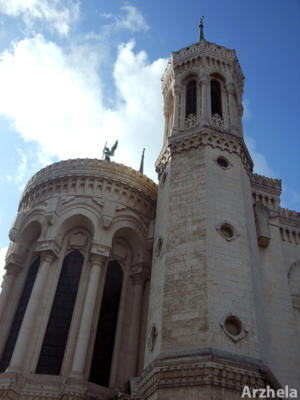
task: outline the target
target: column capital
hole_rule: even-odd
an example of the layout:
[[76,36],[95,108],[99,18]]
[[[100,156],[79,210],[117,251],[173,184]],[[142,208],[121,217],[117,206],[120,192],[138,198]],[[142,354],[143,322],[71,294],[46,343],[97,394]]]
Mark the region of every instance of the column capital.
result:
[[103,267],[108,257],[104,255],[102,255],[95,253],[91,253],[89,257],[90,261],[92,265],[98,265],[99,267]]
[[233,82],[227,82],[225,86],[228,94],[233,95],[235,94],[235,87]]
[[46,240],[40,241],[38,243],[37,253],[40,253],[41,257],[44,253],[53,253],[56,259],[57,258],[60,252],[61,248],[60,244],[54,239],[50,240]]
[[47,263],[52,264],[57,257],[56,252],[55,254],[52,250],[46,249],[48,250],[43,250],[38,253],[41,258],[41,263],[45,262],[49,262]]
[[130,275],[133,281],[134,285],[138,284],[142,285],[150,276],[150,269],[149,264],[148,264],[144,262],[138,262],[140,263],[133,264],[130,268]]
[[107,245],[95,242],[93,242],[92,245],[90,253],[93,254],[108,257],[110,253],[111,249],[111,247]]
[[6,263],[5,268],[7,272],[7,275],[17,275],[18,273],[21,269],[24,262],[24,255],[22,255],[15,253],[10,253],[6,259]]

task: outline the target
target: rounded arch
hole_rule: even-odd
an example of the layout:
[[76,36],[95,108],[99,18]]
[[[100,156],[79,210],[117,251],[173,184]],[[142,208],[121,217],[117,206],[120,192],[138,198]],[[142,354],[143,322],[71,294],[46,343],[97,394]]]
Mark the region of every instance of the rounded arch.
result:
[[13,252],[20,255],[22,257],[26,255],[27,253],[38,240],[42,235],[44,223],[44,219],[41,215],[37,215],[33,216],[31,215],[23,221],[21,225],[13,247]]
[[74,205],[63,212],[63,213],[60,217],[58,222],[50,228],[49,236],[54,237],[59,240],[62,240],[67,234],[67,233],[76,228],[85,228],[90,234],[93,239],[99,237],[99,230],[95,221],[97,221],[98,217],[94,211],[81,207],[77,205]]
[[215,71],[217,72],[211,72],[209,75],[209,79],[212,80],[217,80],[223,83],[224,84],[228,81],[228,77],[227,77],[223,74],[218,71],[219,72]]
[[[145,261],[148,257],[146,238],[133,224],[128,223],[124,226],[119,226],[114,232],[112,239],[112,257],[116,256],[119,260],[120,258],[119,251],[123,252],[124,256],[124,259],[130,257],[132,263],[137,262]],[[124,244],[128,245],[128,251],[130,253],[125,255],[125,248]],[[120,249],[121,246],[124,249]]]

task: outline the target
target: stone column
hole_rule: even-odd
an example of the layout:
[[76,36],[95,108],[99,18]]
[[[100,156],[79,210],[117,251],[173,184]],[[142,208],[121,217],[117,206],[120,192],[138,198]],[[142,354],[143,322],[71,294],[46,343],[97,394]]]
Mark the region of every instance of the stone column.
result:
[[179,119],[180,117],[179,107],[180,97],[180,89],[176,87],[175,89],[174,87],[174,93],[175,101],[174,105],[173,122],[173,128],[174,130],[178,130],[180,127]]
[[237,106],[236,101],[234,96],[235,92],[234,84],[230,82],[226,86],[226,88],[228,96],[229,119],[230,119],[230,128],[233,133],[237,133],[238,131],[238,125],[237,110]]
[[55,253],[49,250],[41,252],[41,261],[37,276],[36,278],[26,310],[15,347],[13,353],[8,370],[10,372],[20,372],[22,368],[30,340],[33,329],[34,321],[35,321],[38,308],[41,303],[49,272],[50,267],[56,257]]
[[83,378],[85,364],[89,342],[94,314],[97,292],[102,270],[106,261],[107,257],[95,254],[91,256],[91,268],[89,276],[89,280],[85,299],[82,314],[75,350],[70,376]]
[[7,262],[6,267],[5,265],[6,272],[0,297],[0,318],[1,324],[0,347],[0,355],[1,355],[7,339],[11,326],[12,319],[10,315],[13,315],[10,304],[9,300],[10,296],[12,296],[14,288],[15,279],[21,269],[21,264],[14,262]]
[[131,277],[133,285],[133,294],[132,299],[130,333],[128,345],[128,371],[130,372],[130,376],[136,376],[137,370],[138,360],[139,338],[140,334],[141,318],[141,313],[143,302],[143,295],[144,285],[149,276],[149,270],[148,265],[143,262],[136,264],[131,267]]
[[200,125],[209,125],[209,116],[208,97],[209,79],[205,76],[200,79],[201,100],[201,108],[200,121]]
[[0,319],[2,316],[2,314],[6,306],[8,297],[11,292],[12,287],[16,276],[19,272],[21,268],[21,266],[17,264],[12,264],[10,263],[5,266],[6,272],[4,279],[3,285],[0,297]]

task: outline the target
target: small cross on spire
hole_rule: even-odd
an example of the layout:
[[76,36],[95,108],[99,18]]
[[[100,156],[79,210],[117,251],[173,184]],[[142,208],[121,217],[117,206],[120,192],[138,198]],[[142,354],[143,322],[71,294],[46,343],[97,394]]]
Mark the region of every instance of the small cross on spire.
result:
[[204,17],[203,15],[200,19],[199,30],[199,37],[198,41],[201,42],[199,41],[204,40],[203,24],[203,22]]

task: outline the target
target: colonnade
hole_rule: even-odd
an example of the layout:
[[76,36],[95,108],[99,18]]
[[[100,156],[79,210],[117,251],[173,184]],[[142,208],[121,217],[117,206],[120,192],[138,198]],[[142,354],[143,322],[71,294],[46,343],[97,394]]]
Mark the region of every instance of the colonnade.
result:
[[[84,295],[79,297],[84,301],[79,309],[81,313],[79,317],[78,331],[76,335],[75,345],[71,348],[72,354],[66,354],[63,356],[72,359],[67,376],[75,378],[88,379],[89,366],[87,366],[87,357],[91,347],[93,338],[93,323],[97,318],[96,311],[99,298],[99,283],[104,280],[108,262],[111,258],[111,249],[107,249],[106,255],[100,255],[89,250],[86,266],[88,270],[86,285],[82,285],[85,289]],[[40,265],[30,296],[8,368],[6,372],[12,373],[34,372],[25,370],[28,368],[28,357],[32,357],[28,353],[33,337],[35,321],[42,303],[50,281],[49,277],[52,268],[61,268],[58,264],[59,254],[51,249],[45,249],[34,253],[40,256]],[[130,319],[130,333],[128,338],[127,361],[128,368],[126,372],[129,376],[136,376],[139,362],[139,347],[141,331],[142,312],[144,301],[148,301],[144,297],[144,286],[150,271],[149,263],[142,262],[124,265],[124,273],[128,273],[131,286],[132,305],[130,310],[126,309],[126,313]],[[6,307],[14,293],[14,283],[21,269],[21,265],[11,264],[6,265],[7,271],[0,298],[0,321],[5,317]],[[5,340],[1,341],[0,354],[4,352]],[[5,339],[9,336],[9,327],[5,335]],[[128,287],[122,290],[129,291],[129,286]],[[44,330],[40,329],[41,334],[44,334]],[[43,342],[41,337],[38,342]],[[116,349],[120,347],[115,344]]]

